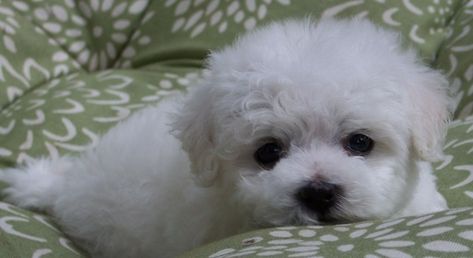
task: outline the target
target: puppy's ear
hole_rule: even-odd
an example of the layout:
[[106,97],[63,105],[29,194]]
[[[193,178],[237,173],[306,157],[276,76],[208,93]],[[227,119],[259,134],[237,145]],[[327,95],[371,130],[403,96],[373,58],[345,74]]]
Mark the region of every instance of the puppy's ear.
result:
[[412,104],[411,128],[413,145],[419,157],[424,160],[431,161],[438,161],[442,159],[443,155],[443,148],[446,131],[450,116],[449,107],[449,97],[447,91],[448,82],[442,74],[436,71],[430,69],[426,69],[420,72],[420,76],[414,76],[409,87],[409,97]]
[[212,184],[218,174],[219,164],[215,152],[215,148],[213,136],[213,107],[212,86],[208,83],[204,83],[191,90],[186,98],[179,112],[174,116],[173,131],[174,135],[181,141],[183,149],[188,153],[191,164],[191,171],[195,176],[196,182],[203,186],[208,186]]

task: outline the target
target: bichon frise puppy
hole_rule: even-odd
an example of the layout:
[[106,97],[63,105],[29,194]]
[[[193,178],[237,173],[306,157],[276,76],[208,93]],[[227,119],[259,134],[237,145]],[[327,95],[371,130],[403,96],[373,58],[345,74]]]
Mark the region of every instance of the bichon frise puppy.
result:
[[204,243],[260,227],[346,222],[422,214],[446,209],[446,202],[436,189],[434,176],[428,162],[438,160],[442,155],[443,139],[448,118],[446,80],[440,73],[423,65],[412,51],[403,51],[398,35],[380,28],[367,21],[354,19],[345,21],[325,20],[318,22],[308,20],[274,23],[243,36],[232,45],[211,54],[208,63],[209,75],[189,93],[183,102],[173,99],[140,111],[105,134],[98,145],[78,157],[39,160],[20,168],[3,170],[1,178],[11,185],[5,191],[10,201],[22,207],[45,210],[51,214],[66,233],[94,257],[171,257]]

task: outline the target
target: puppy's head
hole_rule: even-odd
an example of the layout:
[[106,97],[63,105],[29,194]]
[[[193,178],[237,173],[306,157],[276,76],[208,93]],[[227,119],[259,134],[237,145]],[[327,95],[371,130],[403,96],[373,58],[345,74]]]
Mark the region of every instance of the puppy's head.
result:
[[272,24],[255,31],[241,38],[233,45],[211,55],[209,62],[210,76],[193,91],[174,125],[178,136],[191,159],[193,172],[199,183],[209,185],[224,185],[223,190],[231,192],[233,199],[251,212],[251,219],[260,224],[273,225],[318,223],[333,220],[347,221],[389,216],[401,207],[409,193],[410,182],[417,177],[415,167],[418,160],[434,161],[442,155],[442,146],[446,123],[448,119],[446,88],[446,81],[442,75],[418,62],[413,52],[403,51],[397,35],[383,30],[368,22],[360,20],[340,21],[327,20],[316,23],[306,20]]

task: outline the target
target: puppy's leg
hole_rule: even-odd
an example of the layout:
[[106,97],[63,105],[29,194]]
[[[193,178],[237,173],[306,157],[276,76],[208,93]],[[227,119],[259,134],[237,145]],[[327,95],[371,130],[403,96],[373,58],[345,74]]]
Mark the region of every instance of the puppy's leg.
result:
[[431,164],[427,162],[417,162],[416,167],[416,173],[418,173],[418,177],[414,186],[411,196],[407,196],[406,205],[395,217],[419,215],[437,212],[442,211],[448,209],[447,203],[445,199],[438,191],[436,185],[436,178],[433,172]]
[[4,190],[6,197],[6,201],[14,203],[19,206],[25,208],[32,208],[42,210],[51,210],[63,188],[64,180],[64,176],[66,172],[72,165],[72,160],[64,157],[57,159],[41,159],[33,161],[21,167],[2,170],[0,170],[0,180],[9,184],[9,187]]

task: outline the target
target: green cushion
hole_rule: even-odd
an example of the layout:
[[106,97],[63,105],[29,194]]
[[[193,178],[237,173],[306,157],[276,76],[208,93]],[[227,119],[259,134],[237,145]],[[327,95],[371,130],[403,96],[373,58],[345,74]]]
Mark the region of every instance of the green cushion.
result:
[[472,12],[473,14],[473,3],[470,1],[464,1],[456,6],[457,12],[448,21],[448,27],[446,27],[446,38],[442,45],[438,50],[436,54],[437,58],[435,66],[443,70],[445,74],[449,77],[451,84],[451,91],[454,98],[454,104],[456,107],[455,118],[465,118],[469,116],[473,113],[473,87],[473,34],[471,31],[473,27]]
[[[256,26],[275,20],[306,17],[366,17],[387,28],[401,32],[407,44],[417,49],[425,62],[443,70],[451,79],[457,118],[467,118],[473,112],[473,103],[471,87],[473,78],[473,44],[472,21],[473,5],[467,0],[398,1],[394,0],[315,1],[311,0],[166,0],[160,1],[138,0],[131,1],[119,0],[50,0],[46,1],[26,0],[0,1],[0,167],[9,167],[40,156],[74,155],[83,150],[109,128],[139,108],[156,103],[165,96],[187,89],[201,75],[204,60],[210,49],[218,49],[231,42],[237,35]],[[445,234],[433,234],[445,229],[408,225],[414,218],[390,222],[372,222],[360,237],[350,237],[349,232],[358,231],[357,225],[277,229],[250,233],[205,247],[189,254],[199,258],[226,249],[229,255],[264,244],[279,255],[296,254],[290,249],[314,252],[328,256],[340,256],[339,251],[351,249],[358,257],[368,253],[383,255],[377,249],[398,250],[414,256],[427,249],[422,246],[449,240],[455,248],[472,247],[471,223],[462,221],[471,217],[471,211],[464,211],[439,226],[453,228]],[[23,257],[45,255],[49,257],[74,257],[78,255],[60,232],[41,216],[0,202],[0,257]],[[455,121],[450,128],[445,148],[447,160],[436,165],[440,190],[446,197],[451,208],[471,206],[473,195],[471,156],[472,122],[468,119]],[[299,248],[299,242],[272,246],[270,240],[290,235],[324,243],[311,248]],[[379,227],[393,228],[391,232],[410,231],[389,243],[379,241],[367,235],[383,229]],[[432,228],[432,238],[418,238],[421,231]],[[240,240],[256,237],[259,242],[251,245]],[[334,235],[338,239],[334,241],[320,239],[324,235]],[[452,215],[441,212],[425,221]],[[428,255],[439,255],[430,250]],[[255,251],[249,255],[265,252]]]
[[267,229],[239,235],[206,246],[185,254],[181,257],[286,257],[389,257],[397,258],[406,257],[471,257],[473,245],[473,232],[472,228],[473,218],[473,207],[457,209],[425,216],[401,218],[383,221],[373,221],[342,225],[330,226],[287,227]]

